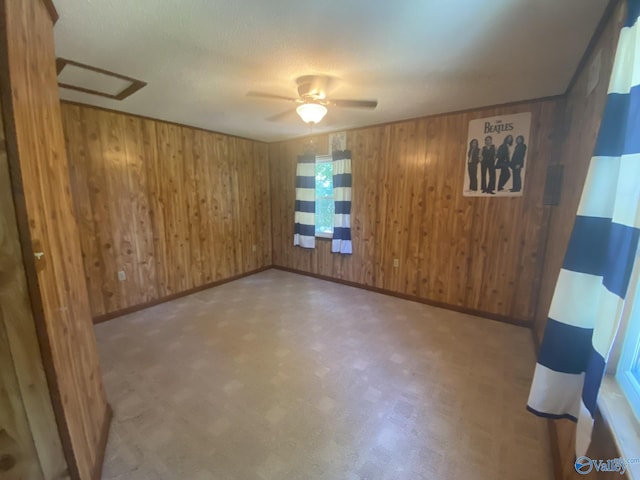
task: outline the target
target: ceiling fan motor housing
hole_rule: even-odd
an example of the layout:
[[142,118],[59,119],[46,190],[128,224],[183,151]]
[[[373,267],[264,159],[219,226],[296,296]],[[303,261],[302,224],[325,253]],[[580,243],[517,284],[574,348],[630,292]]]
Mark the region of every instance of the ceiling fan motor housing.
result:
[[301,98],[306,101],[315,101],[324,100],[327,95],[327,77],[316,75],[308,75],[297,78],[297,82],[298,88],[298,93]]

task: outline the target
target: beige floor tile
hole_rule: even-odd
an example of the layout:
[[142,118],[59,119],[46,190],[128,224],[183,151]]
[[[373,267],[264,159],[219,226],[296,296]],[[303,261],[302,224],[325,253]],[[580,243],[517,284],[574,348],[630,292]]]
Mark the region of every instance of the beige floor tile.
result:
[[101,324],[96,329],[106,387],[115,412],[103,474],[103,479],[152,480],[227,480],[340,479],[368,480],[471,479],[551,479],[551,469],[545,423],[524,411],[535,359],[529,330],[281,271],[271,270]]

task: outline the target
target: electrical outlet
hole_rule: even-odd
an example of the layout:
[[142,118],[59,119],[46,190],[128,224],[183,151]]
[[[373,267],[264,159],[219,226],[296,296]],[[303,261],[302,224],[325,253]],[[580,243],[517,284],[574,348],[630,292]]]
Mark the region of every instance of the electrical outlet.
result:
[[118,271],[118,280],[121,281],[121,282],[126,280],[126,275],[125,271]]
[[393,266],[394,268],[398,268],[399,266],[399,258],[398,260],[397,258],[393,260]]
[[256,252],[257,248],[258,247],[254,244],[252,247],[252,251],[255,252]]

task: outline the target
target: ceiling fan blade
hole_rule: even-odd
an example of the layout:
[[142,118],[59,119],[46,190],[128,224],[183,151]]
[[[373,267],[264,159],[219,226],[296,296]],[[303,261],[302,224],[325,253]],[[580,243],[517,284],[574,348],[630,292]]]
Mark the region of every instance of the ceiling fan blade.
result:
[[300,99],[295,98],[272,94],[268,93],[252,91],[248,91],[246,96],[251,97],[263,98],[268,99],[282,100],[296,102]]
[[339,100],[333,99],[328,101],[329,105],[332,105],[337,107],[358,108],[364,108],[375,109],[378,104],[377,100],[353,100],[345,99]]
[[275,115],[267,118],[268,119],[265,120],[274,122],[283,121],[295,116],[297,114],[296,113],[295,109],[290,109]]

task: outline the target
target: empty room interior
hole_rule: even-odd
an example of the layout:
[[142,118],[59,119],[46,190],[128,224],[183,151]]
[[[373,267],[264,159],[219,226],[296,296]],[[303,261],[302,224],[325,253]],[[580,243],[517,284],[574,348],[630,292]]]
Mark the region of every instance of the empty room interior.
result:
[[308,479],[399,480],[439,479],[510,480],[640,479],[640,306],[634,310],[640,265],[636,252],[640,235],[640,0],[352,1],[168,1],[0,0],[0,88],[0,480],[259,480]]

